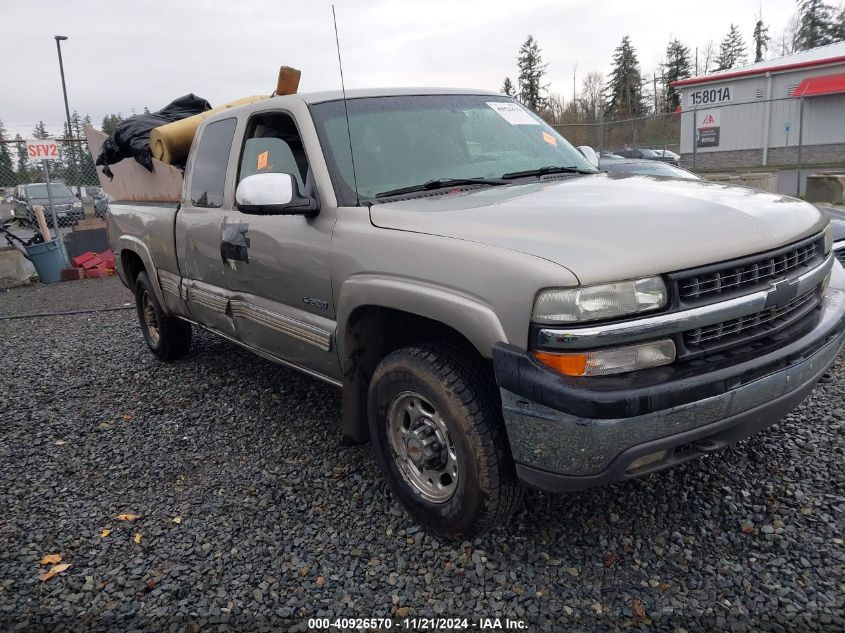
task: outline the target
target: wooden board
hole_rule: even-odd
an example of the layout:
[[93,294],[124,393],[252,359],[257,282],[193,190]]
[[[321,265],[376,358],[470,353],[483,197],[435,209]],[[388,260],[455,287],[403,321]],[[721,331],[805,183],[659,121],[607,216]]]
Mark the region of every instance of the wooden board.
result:
[[[96,169],[102,189],[116,201],[178,202],[181,198],[183,175],[181,170],[153,158],[154,172],[149,172],[132,158],[128,158],[110,166],[115,178],[109,179],[103,172],[103,168],[97,165]],[[102,132],[89,126],[84,126],[84,130],[92,157],[96,160],[102,146],[108,136]]]

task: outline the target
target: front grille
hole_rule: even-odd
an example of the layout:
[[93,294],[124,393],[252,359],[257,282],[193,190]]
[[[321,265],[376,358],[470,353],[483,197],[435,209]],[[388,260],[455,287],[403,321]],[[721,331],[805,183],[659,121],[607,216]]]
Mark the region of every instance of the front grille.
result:
[[773,307],[753,314],[684,332],[682,335],[684,346],[690,354],[699,351],[714,351],[718,348],[745,342],[764,336],[768,336],[797,322],[819,303],[819,288],[814,289],[782,306]]
[[845,247],[843,247],[838,250],[835,251],[835,255],[839,262],[845,265]]
[[766,281],[786,276],[797,269],[804,268],[808,269],[820,262],[823,257],[823,237],[817,236],[772,252],[715,265],[678,273],[671,276],[676,285],[679,300],[683,303],[695,303],[707,300],[722,300],[727,293],[737,294],[737,291],[751,291],[752,287]]

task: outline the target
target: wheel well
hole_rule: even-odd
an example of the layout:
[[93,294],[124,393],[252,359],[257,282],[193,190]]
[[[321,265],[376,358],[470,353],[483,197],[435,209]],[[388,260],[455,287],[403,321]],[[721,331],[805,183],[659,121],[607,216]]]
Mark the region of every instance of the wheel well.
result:
[[428,342],[446,342],[461,348],[489,366],[492,378],[492,361],[484,358],[467,338],[457,330],[441,322],[404,311],[377,306],[362,306],[353,311],[348,320],[343,336],[343,355],[341,359],[343,376],[342,432],[345,443],[353,444],[365,442],[368,438],[367,405],[367,392],[370,379],[378,363],[391,352],[410,345]]
[[125,248],[121,253],[121,264],[128,286],[133,290],[137,279],[140,272],[145,271],[145,267],[141,258],[138,254]]

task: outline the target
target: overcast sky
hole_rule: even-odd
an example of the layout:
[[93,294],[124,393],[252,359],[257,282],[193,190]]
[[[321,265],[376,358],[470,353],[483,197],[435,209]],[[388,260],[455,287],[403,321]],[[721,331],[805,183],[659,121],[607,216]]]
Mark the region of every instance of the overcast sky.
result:
[[[2,9],[0,117],[10,133],[28,136],[37,120],[43,120],[51,131],[59,132],[64,115],[54,33],[70,37],[62,45],[71,110],[90,114],[97,126],[106,113],[161,108],[174,98],[192,91],[216,105],[247,95],[271,93],[280,64],[302,69],[301,92],[338,88],[339,80],[330,2],[319,0],[155,0],[37,0],[0,0]],[[613,50],[625,34],[631,37],[645,73],[657,68],[670,37],[677,37],[692,48],[723,37],[732,22],[738,24],[749,44],[761,0],[379,0],[335,0],[347,88],[383,86],[446,86],[499,89],[506,74],[516,81],[516,53],[528,33],[533,34],[542,47],[550,89],[571,99],[573,70],[579,85],[587,71],[609,72]],[[774,38],[780,35],[795,10],[795,0],[765,0],[763,16]]]

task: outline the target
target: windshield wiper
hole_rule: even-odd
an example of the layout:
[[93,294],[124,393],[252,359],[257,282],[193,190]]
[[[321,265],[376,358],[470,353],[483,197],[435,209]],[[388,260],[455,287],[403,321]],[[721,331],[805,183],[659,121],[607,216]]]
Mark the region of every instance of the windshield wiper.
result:
[[376,194],[376,198],[388,197],[423,191],[440,189],[455,186],[475,184],[504,185],[509,183],[502,179],[482,178],[446,178],[431,180],[421,184],[405,187],[387,191]]
[[507,173],[501,176],[502,179],[508,180],[534,176],[538,177],[549,174],[562,173],[592,174],[597,172],[580,169],[574,166],[545,166],[536,169]]

